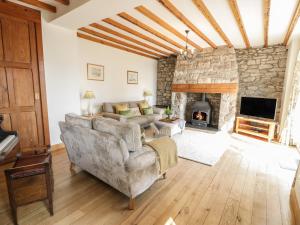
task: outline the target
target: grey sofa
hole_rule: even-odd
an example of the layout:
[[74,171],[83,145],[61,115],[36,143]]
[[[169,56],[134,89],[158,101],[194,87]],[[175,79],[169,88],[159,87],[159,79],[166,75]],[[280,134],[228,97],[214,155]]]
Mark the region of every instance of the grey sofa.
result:
[[158,160],[156,154],[151,147],[142,146],[140,128],[137,124],[121,122],[113,119],[100,117],[95,119],[90,119],[68,113],[65,117],[65,122],[60,122],[59,124],[61,131],[61,138],[66,148],[71,165],[75,164],[121,192],[130,198],[129,205],[130,210],[134,208],[134,198],[146,190],[160,177]]
[[164,111],[164,109],[153,107],[154,114],[150,115],[143,115],[131,117],[128,117],[117,114],[115,110],[115,106],[118,104],[122,104],[127,103],[130,109],[131,108],[137,108],[139,103],[144,101],[143,100],[141,101],[119,102],[120,103],[103,103],[102,110],[102,115],[105,117],[115,119],[124,122],[130,122],[139,124],[141,127],[145,127],[149,125],[151,123],[162,118]]

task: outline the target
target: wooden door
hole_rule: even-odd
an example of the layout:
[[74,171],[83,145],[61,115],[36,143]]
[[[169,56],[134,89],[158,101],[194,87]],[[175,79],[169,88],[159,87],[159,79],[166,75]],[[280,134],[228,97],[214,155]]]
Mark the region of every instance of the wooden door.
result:
[[41,40],[37,40],[40,31],[39,24],[33,21],[27,19],[14,17],[0,13],[0,114],[4,114],[4,119],[3,128],[9,130],[14,130],[18,131],[20,138],[20,148],[25,149],[41,145],[49,144],[49,137],[47,119],[47,115],[44,116],[44,111],[42,108],[46,104],[42,102],[44,94],[42,89],[44,85],[40,83],[44,81],[41,77],[41,61],[42,57],[37,54],[42,54],[41,47]]

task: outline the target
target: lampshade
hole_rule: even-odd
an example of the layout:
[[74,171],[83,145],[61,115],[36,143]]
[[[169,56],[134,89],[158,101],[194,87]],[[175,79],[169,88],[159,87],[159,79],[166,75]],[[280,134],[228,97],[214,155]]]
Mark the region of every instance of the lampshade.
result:
[[144,95],[145,97],[152,96],[152,92],[148,90],[146,90],[145,92],[144,90]]
[[88,99],[94,99],[95,97],[94,92],[92,91],[86,91],[83,97],[83,98]]

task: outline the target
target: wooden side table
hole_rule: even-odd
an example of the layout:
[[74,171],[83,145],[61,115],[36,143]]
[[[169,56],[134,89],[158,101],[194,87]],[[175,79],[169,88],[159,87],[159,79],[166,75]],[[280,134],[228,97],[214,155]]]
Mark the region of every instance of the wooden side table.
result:
[[[6,179],[10,204],[12,212],[13,220],[14,224],[18,224],[17,221],[17,207],[35,202],[35,201],[48,200],[48,207],[51,217],[53,214],[53,199],[52,194],[54,190],[54,185],[52,167],[52,159],[50,151],[45,153],[37,154],[28,154],[18,157],[13,167],[9,169],[5,170]],[[32,182],[29,181],[34,176],[39,176],[41,175],[45,177],[46,189],[46,195],[39,198],[35,198],[28,201],[20,200],[18,198],[19,194],[17,185],[14,184],[20,180],[29,179],[28,183],[24,182],[21,184],[27,184],[28,186],[32,186]],[[22,193],[23,196],[30,196],[30,193]],[[24,187],[22,187],[21,192]]]

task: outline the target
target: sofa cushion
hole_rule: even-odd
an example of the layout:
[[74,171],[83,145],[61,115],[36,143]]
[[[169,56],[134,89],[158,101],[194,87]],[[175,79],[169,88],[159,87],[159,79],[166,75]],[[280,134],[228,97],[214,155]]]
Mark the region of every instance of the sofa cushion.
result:
[[148,167],[153,165],[156,164],[156,154],[153,149],[148,146],[144,146],[142,151],[129,153],[129,157],[126,163],[125,164],[126,171],[130,172],[134,171],[143,170]]
[[123,122],[118,121],[113,119],[107,118],[101,117],[103,118],[97,118],[93,120],[93,127],[95,130],[108,133],[120,138],[122,138],[125,142],[129,151],[132,151],[130,152],[141,150],[142,147],[141,134],[140,128],[138,124]]
[[146,115],[152,115],[153,113],[153,108],[151,107],[147,108],[144,108],[143,110],[143,114]]
[[150,107],[147,101],[142,101],[144,102],[140,102],[139,105],[140,110],[143,115],[143,109],[148,108]]
[[135,108],[130,108],[131,111],[133,116],[141,116],[141,111],[140,113],[139,107],[133,107]]
[[114,113],[114,111],[113,104],[111,103],[104,103],[103,106],[103,111],[106,112],[110,113]]
[[115,105],[115,110],[118,115],[120,111],[128,110],[129,109],[128,104],[129,103],[120,103]]
[[128,105],[129,103],[129,108],[134,108],[138,107],[138,102],[129,102]]
[[73,125],[78,125],[86,128],[90,128],[91,130],[92,126],[92,120],[89,118],[84,117],[73,113],[70,113],[65,115],[65,121],[70,124]]

